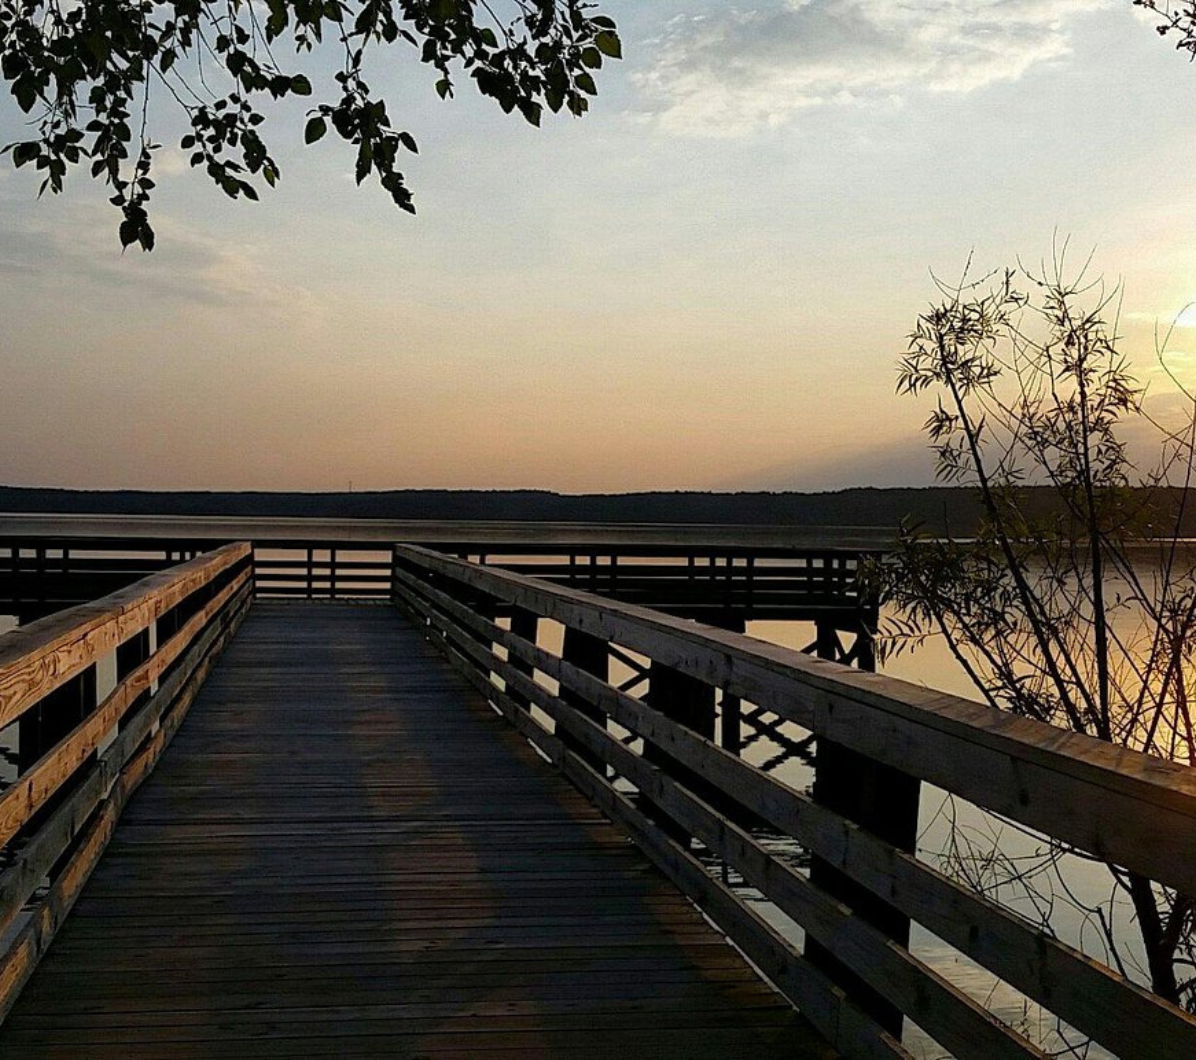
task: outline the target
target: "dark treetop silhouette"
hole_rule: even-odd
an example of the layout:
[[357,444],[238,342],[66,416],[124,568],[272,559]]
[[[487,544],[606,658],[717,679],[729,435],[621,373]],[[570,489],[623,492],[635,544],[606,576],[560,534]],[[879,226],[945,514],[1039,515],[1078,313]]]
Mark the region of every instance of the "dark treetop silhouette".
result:
[[622,52],[614,22],[580,0],[508,0],[494,4],[472,0],[266,0],[264,12],[246,0],[207,3],[200,0],[93,0],[63,5],[54,0],[0,0],[0,69],[20,109],[31,116],[38,136],[5,146],[17,167],[33,163],[44,175],[40,191],[61,192],[68,166],[89,160],[91,175],[113,187],[110,201],[121,210],[120,243],[152,250],[155,236],[147,215],[156,145],[149,131],[150,97],[169,98],[185,112],[191,126],[179,145],[229,197],[259,198],[254,177],[273,187],[280,172],[261,134],[265,118],[258,105],[267,97],[312,96],[313,84],[303,73],[289,72],[273,48],[289,40],[300,54],[322,46],[344,52],[331,97],[308,110],[304,140],[312,144],[330,127],[356,150],[355,175],[359,184],[372,173],[400,209],[415,212],[411,194],[398,167],[400,150],[417,151],[413,136],[392,126],[385,99],[374,97],[364,75],[366,54],[386,45],[407,46],[440,75],[435,87],[443,99],[453,93],[455,73],[466,70],[480,92],[538,126],[544,106],[582,116],[597,88],[591,71]]

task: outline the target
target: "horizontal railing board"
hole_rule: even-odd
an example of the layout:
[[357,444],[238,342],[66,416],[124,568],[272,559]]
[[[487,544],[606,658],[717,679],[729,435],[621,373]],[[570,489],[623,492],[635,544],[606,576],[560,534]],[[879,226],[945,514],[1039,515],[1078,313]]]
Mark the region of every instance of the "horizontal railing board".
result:
[[523,551],[529,546],[584,550],[593,547],[693,547],[704,552],[711,547],[774,547],[782,550],[806,547],[826,552],[892,547],[897,528],[722,524],[607,523],[516,520],[401,520],[357,518],[146,515],[67,515],[48,513],[0,513],[0,545],[7,538],[71,541],[108,537],[120,539],[150,538],[156,542],[252,540],[260,544],[306,547],[313,544],[376,543],[385,548],[395,542],[420,542],[444,549],[457,548]]
[[193,639],[211,619],[249,580],[249,570],[244,569],[144,662],[119,683],[105,699],[73,729],[22,773],[19,780],[0,792],[0,847],[7,842],[84,762],[96,749],[110,730],[120,722],[131,705],[188,647]]
[[[550,737],[548,757],[557,763],[574,783],[614,820],[623,825],[667,877],[699,903],[763,973],[837,1048],[854,1057],[910,1057],[909,1053],[847,999],[842,991],[811,966],[775,928],[744,904],[725,886],[712,878],[690,852],[684,851],[602,778],[571,753],[554,737]],[[503,715],[525,733],[533,726],[544,732],[515,702],[487,681],[459,650],[464,644],[442,644],[450,658],[477,689],[498,705]]]
[[321,598],[338,597],[382,599],[389,599],[390,583],[375,586],[343,587],[338,583],[334,590],[331,586],[314,586],[310,589],[305,585],[273,584],[268,583],[257,585],[257,594],[261,596],[300,597],[311,596]]
[[78,844],[24,924],[12,938],[0,961],[0,1022],[5,1017],[74,904],[107,845],[129,797],[152,770],[177,729],[217,655],[232,636],[253,597],[245,585],[221,613],[225,619],[198,640],[183,662],[100,758],[85,782],[54,812],[11,867],[0,878],[0,895],[4,895],[4,919],[9,922],[26,886],[36,886],[59,857],[54,848],[59,842],[65,847],[78,836]]
[[334,584],[327,579],[316,579],[309,584],[305,579],[281,580],[271,576],[259,576],[256,580],[260,590],[283,589],[301,589],[305,591],[309,588],[326,591],[331,589],[336,591],[362,589],[383,591],[389,587],[390,579],[369,579],[337,578]]
[[[395,553],[499,598],[649,656],[663,664],[711,683],[852,749],[960,795],[981,806],[1188,893],[1196,894],[1196,772],[1185,767],[882,675],[866,673],[744,636],[674,618],[651,610],[463,562],[411,546],[398,546]],[[1171,837],[1167,845],[1152,842],[1157,833]]]
[[50,615],[6,634],[0,641],[0,728],[10,723],[31,706],[148,625],[222,571],[251,555],[248,543],[235,543],[152,575],[99,600]]
[[856,573],[854,569],[838,567],[812,566],[810,560],[803,556],[778,565],[750,564],[691,564],[680,558],[674,563],[635,562],[635,557],[622,557],[618,563],[569,563],[564,558],[557,562],[530,562],[517,559],[500,561],[487,557],[486,565],[530,576],[547,577],[566,575],[580,578],[617,579],[628,577],[667,578],[687,578],[714,582],[761,578],[791,578],[821,582],[850,582]]
[[[500,627],[407,572],[396,571],[398,582],[432,602],[442,613],[554,679],[707,780],[745,807],[841,870],[1082,1031],[1126,1057],[1196,1054],[1196,1022],[1192,1017],[1102,965],[869,833],[753,766],[596,677]],[[548,692],[496,659],[489,662],[517,691],[541,705]],[[471,655],[481,664],[483,648],[473,642]]]
[[[728,857],[729,862],[793,919],[835,952],[836,956],[882,994],[911,1014],[928,1033],[952,1049],[968,1046],[986,1056],[1028,1057],[1044,1055],[971,999],[811,883],[778,862],[744,831],[687,791],[655,765],[623,746],[616,736],[599,727],[508,664],[497,659],[451,619],[444,626],[455,639],[454,649],[482,665],[488,664],[521,695],[530,698],[562,727],[650,798],[718,854]],[[668,719],[653,711],[663,723]]]
[[256,570],[282,571],[295,574],[304,573],[309,569],[316,573],[332,571],[366,571],[388,577],[390,570],[389,564],[375,561],[353,561],[337,559],[335,563],[327,559],[315,559],[309,565],[305,559],[294,560],[288,559],[265,559],[255,556],[254,565]]
[[86,554],[73,553],[66,556],[56,555],[37,557],[26,554],[16,558],[0,556],[0,576],[8,577],[16,574],[54,575],[59,574],[134,573],[150,574],[173,565],[176,561],[170,561],[163,555],[135,557],[121,556],[98,556]]
[[231,631],[253,599],[248,586],[242,586],[227,608],[228,622],[212,624],[190,646],[175,669],[168,675],[145,708],[134,715],[97,760],[96,766],[51,814],[15,857],[14,863],[0,875],[0,932],[7,925],[38,886],[103,798],[126,760],[149,734],[163,712],[194,683],[198,687],[209,659],[231,636]]

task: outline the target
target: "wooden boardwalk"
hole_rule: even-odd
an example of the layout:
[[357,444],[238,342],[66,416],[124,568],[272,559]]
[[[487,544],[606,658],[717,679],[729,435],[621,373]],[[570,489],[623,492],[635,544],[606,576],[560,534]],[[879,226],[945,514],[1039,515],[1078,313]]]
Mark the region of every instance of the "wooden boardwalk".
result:
[[545,763],[392,609],[344,604],[258,603],[212,674],[160,766],[133,799],[88,886],[0,1032],[0,1056],[16,1057],[366,1056],[777,1057],[825,1056],[821,1040],[627,840]]

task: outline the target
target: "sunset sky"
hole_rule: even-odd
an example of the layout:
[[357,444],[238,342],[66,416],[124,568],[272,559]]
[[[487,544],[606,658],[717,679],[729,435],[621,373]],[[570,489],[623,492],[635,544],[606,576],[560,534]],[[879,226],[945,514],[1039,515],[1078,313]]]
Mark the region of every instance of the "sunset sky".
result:
[[[622,31],[625,59],[602,70],[594,112],[581,121],[558,117],[536,131],[468,90],[442,103],[433,90],[434,74],[397,47],[372,80],[422,149],[405,167],[420,215],[400,214],[374,185],[353,186],[349,150],[333,137],[302,147],[302,106],[278,108],[267,127],[284,179],[260,204],[231,202],[169,149],[158,169],[155,253],[120,252],[108,194],[79,171],[65,196],[37,200],[35,175],[0,165],[0,483],[84,487],[347,489],[419,487],[538,487],[564,490],[807,488],[928,483],[932,464],[917,433],[926,405],[894,395],[894,363],[917,314],[935,294],[929,272],[956,276],[971,250],[981,268],[1049,256],[1054,232],[1125,287],[1123,334],[1160,402],[1167,397],[1152,357],[1154,324],[1169,324],[1196,293],[1196,70],[1125,0],[802,0],[731,4],[709,0],[602,0]],[[1196,381],[1196,314],[1189,313],[1171,342],[1176,369]],[[0,101],[0,142],[21,135],[15,104]],[[156,135],[177,143],[177,119],[163,110]]]

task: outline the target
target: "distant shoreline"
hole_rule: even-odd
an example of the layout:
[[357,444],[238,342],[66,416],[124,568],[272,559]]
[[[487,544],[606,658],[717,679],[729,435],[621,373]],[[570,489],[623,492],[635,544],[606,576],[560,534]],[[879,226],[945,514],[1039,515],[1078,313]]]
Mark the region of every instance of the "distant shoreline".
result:
[[[357,492],[79,490],[0,486],[0,512],[11,514],[419,521],[596,523],[782,527],[848,527],[893,533],[905,521],[932,535],[968,536],[977,524],[979,509],[974,490],[961,487],[861,487],[825,492],[735,492],[659,491],[617,494],[566,494],[536,490],[405,490]],[[1179,490],[1156,490],[1142,496],[1159,512],[1159,524],[1170,535],[1182,497]],[[1051,512],[1053,498],[1049,489],[1027,488],[1026,506],[1042,515]],[[1181,537],[1196,537],[1196,504],[1189,504],[1178,528]]]

